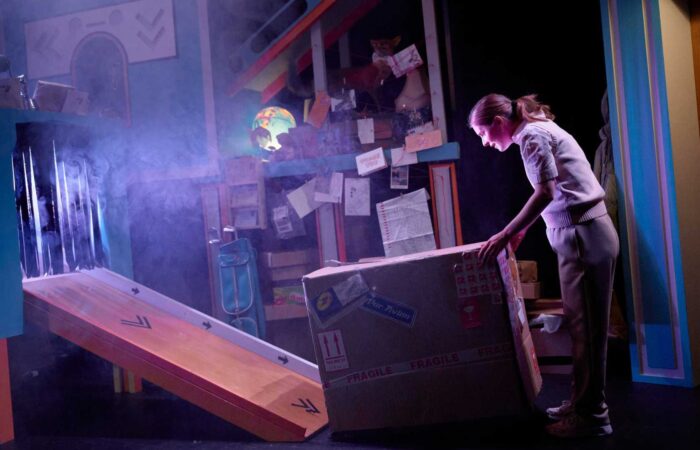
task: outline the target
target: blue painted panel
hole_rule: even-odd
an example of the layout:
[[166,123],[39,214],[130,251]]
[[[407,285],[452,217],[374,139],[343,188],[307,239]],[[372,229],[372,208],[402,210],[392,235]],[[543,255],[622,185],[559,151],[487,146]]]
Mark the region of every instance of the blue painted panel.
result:
[[635,2],[618,2],[618,16],[620,20],[620,44],[622,48],[623,80],[625,88],[625,101],[630,155],[628,156],[633,186],[632,194],[637,231],[636,240],[639,263],[639,281],[642,288],[640,293],[645,327],[648,364],[653,368],[676,369],[677,365],[674,356],[669,301],[671,294],[666,275],[667,269],[664,254],[664,218],[660,196],[663,182],[659,177],[657,154],[648,68],[649,62],[646,55],[644,21],[640,4]]
[[23,328],[23,299],[21,279],[20,256],[18,237],[18,229],[13,182],[11,155],[16,141],[15,122],[11,119],[15,112],[11,110],[0,110],[0,241],[2,245],[0,252],[0,339],[22,334]]
[[[635,333],[630,334],[630,351],[633,380],[680,386],[693,386],[683,272],[681,259],[667,95],[661,39],[661,24],[657,0],[637,2],[600,0],[611,123],[613,146],[617,180],[620,191],[621,253],[626,289],[630,302],[628,313],[631,329],[635,331],[638,323],[644,328],[645,341],[640,343]],[[632,284],[631,263],[638,265],[640,270],[641,302],[644,313],[643,317],[635,317],[631,298]],[[676,368],[682,363],[685,371],[677,372],[680,379],[642,373],[641,352],[645,352],[650,368]],[[674,338],[670,318],[677,311],[683,361],[675,361],[673,342]],[[637,261],[630,261],[628,227],[633,219],[637,229],[633,230],[639,253]],[[665,150],[665,161],[657,161],[652,124],[658,127],[656,131]],[[647,65],[643,8],[647,8],[647,25],[651,31],[649,46],[651,62]],[[628,160],[632,171],[628,175],[634,192],[629,192],[623,177],[623,159]],[[669,309],[671,289],[668,271],[676,283],[677,308]],[[660,190],[666,188],[668,215],[664,218],[661,211]],[[634,218],[628,217],[623,198],[629,198],[634,204]],[[630,155],[622,155],[620,135],[629,140]],[[664,242],[662,220],[667,220],[670,228],[666,237],[670,242]],[[616,6],[618,21],[613,24],[609,4]],[[628,120],[622,124],[618,122],[619,112],[624,107]],[[665,245],[670,245],[672,261],[666,261]],[[620,37],[620,43],[610,40],[617,32]],[[619,77],[622,72],[624,80],[615,82],[615,74]],[[667,265],[672,263],[674,271],[667,270]],[[657,114],[656,121],[652,122],[653,114]],[[616,53],[620,60],[613,60]],[[664,174],[666,178],[665,186],[662,178]],[[655,98],[655,105],[649,101]]]
[[[357,154],[345,154],[320,158],[295,160],[266,164],[264,167],[265,171],[265,176],[269,178],[287,176],[315,174],[325,170],[340,171],[356,170],[356,158]],[[445,161],[459,159],[460,155],[460,150],[458,142],[448,142],[442,146],[418,152],[418,162],[432,162]],[[387,149],[383,151],[388,164],[391,158],[391,151]]]
[[691,368],[692,360],[687,312],[685,284],[678,219],[678,208],[676,198],[676,185],[672,154],[671,132],[668,101],[665,76],[665,64],[662,48],[660,14],[658,1],[649,1],[651,21],[656,31],[653,35],[654,48],[658,49],[654,68],[658,82],[659,98],[659,106],[661,110],[661,120],[664,132],[663,144],[668,151],[668,156],[666,160],[664,169],[668,180],[667,186],[669,209],[669,219],[671,231],[670,242],[674,267],[673,275],[677,288],[677,321],[679,325],[683,359],[683,365],[686,369],[685,381],[687,386],[697,385],[699,381],[694,378]]

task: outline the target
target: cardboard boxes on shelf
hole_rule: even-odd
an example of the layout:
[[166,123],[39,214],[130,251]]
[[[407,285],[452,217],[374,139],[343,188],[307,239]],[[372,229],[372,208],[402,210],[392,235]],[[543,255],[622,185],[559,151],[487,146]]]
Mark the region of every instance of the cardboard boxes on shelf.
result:
[[262,264],[267,271],[267,275],[272,284],[272,304],[265,305],[265,313],[267,321],[303,318],[307,315],[304,299],[303,288],[301,284],[301,278],[316,268],[316,252],[312,250],[296,250],[298,251],[274,252],[261,252],[260,257]]
[[320,269],[303,278],[312,337],[324,389],[331,431],[342,431],[437,423],[516,414],[530,411],[532,403],[542,385],[522,300],[515,295],[517,280],[515,261],[500,253],[498,262],[479,267],[475,262],[479,243],[385,259],[375,262]]

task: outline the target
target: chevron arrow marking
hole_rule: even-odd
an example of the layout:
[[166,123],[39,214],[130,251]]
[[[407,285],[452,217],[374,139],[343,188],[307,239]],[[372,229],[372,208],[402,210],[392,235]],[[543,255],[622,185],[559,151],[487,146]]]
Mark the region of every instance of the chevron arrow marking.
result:
[[147,318],[148,317],[136,315],[137,321],[131,321],[122,319],[121,324],[128,326],[138,327],[143,328],[152,329],[151,324]]

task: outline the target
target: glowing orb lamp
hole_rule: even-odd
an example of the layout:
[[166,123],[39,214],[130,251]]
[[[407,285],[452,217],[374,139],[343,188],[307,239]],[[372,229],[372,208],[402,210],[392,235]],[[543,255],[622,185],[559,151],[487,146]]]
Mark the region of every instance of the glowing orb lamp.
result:
[[281,133],[287,133],[290,128],[296,127],[296,123],[292,114],[284,108],[274,106],[272,107],[267,107],[259,111],[255,117],[251,128],[255,130],[260,127],[270,132],[270,139],[262,147],[272,151],[277,150],[281,147],[276,137]]

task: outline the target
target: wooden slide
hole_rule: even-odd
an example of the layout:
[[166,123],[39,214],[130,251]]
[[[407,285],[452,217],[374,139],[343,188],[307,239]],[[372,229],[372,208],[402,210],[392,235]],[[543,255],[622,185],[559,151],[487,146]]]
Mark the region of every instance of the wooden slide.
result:
[[[268,441],[302,441],[326,425],[328,420],[322,388],[318,382],[287,367],[289,357],[284,351],[250,338],[220,322],[212,320],[199,326],[183,318],[191,314],[192,309],[160,294],[154,301],[154,292],[130,280],[131,291],[115,285],[127,279],[100,268],[96,276],[89,271],[27,280],[23,282],[26,315],[29,320],[117,365],[121,366],[196,405]],[[275,349],[280,361],[274,362],[269,355],[270,348]],[[142,292],[150,294],[151,302],[141,300]],[[221,336],[222,327],[227,327],[228,339]],[[235,343],[237,334],[245,345]],[[255,344],[261,348],[260,355],[256,352]],[[173,313],[179,306],[181,313]],[[219,329],[219,336],[211,331]]]

